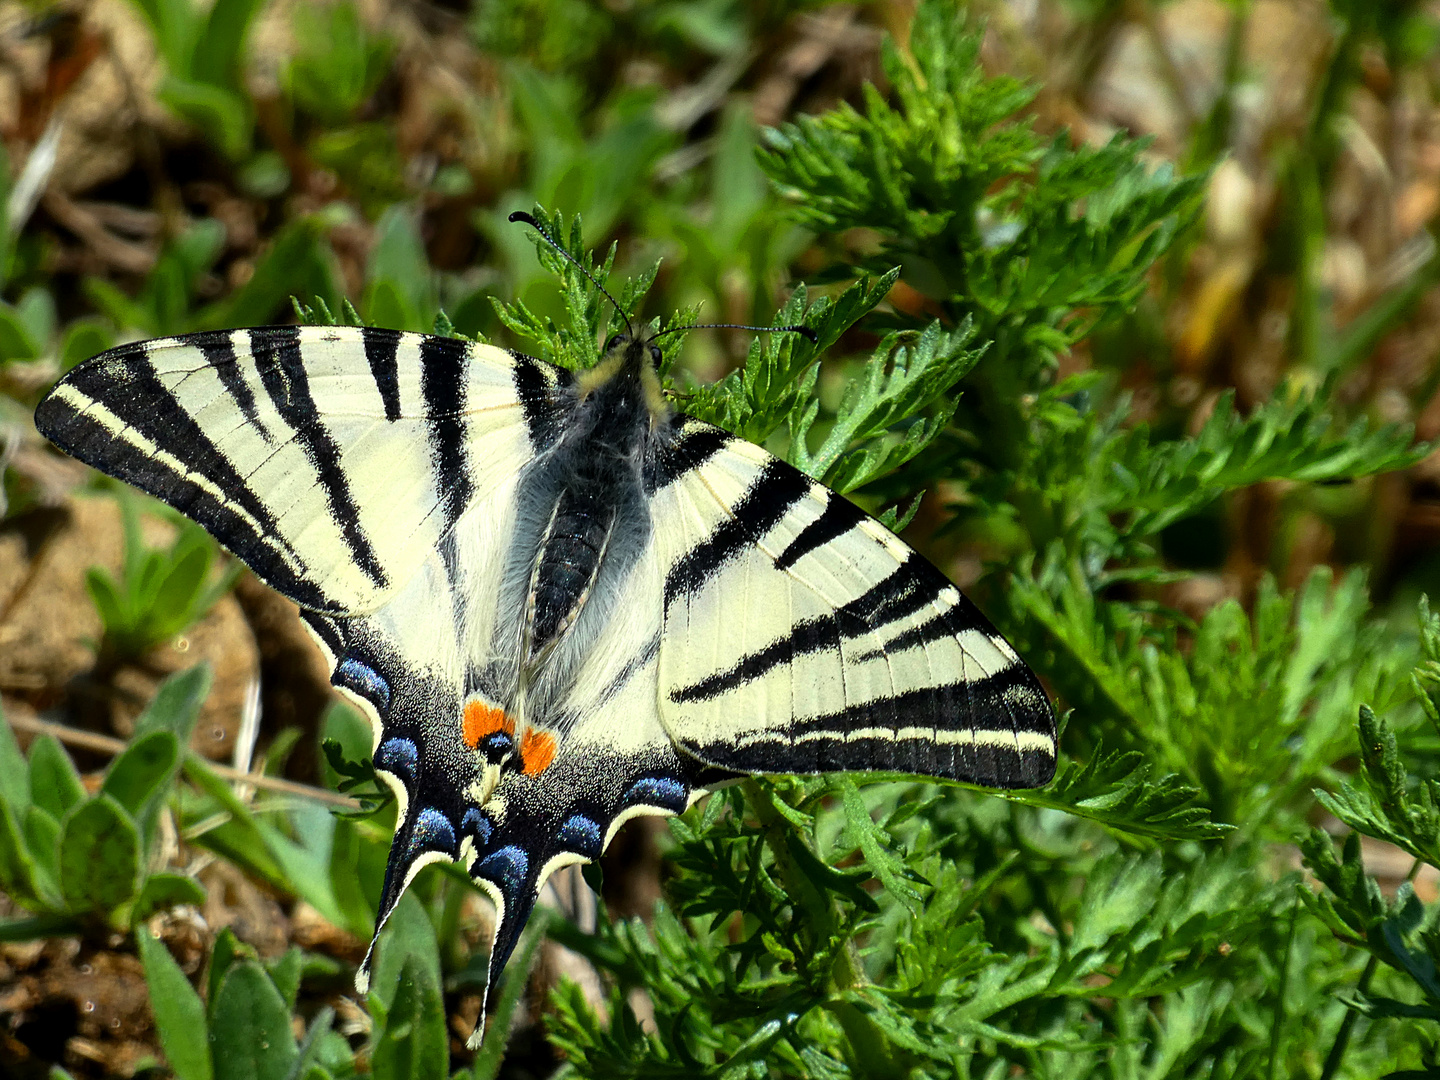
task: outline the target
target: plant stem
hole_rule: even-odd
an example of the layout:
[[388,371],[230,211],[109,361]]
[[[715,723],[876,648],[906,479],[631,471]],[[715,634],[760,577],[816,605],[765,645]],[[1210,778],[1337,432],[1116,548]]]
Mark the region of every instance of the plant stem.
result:
[[[1353,1006],[1349,1006],[1324,1065],[1320,1080],[1331,1080],[1337,1074],[1359,1015]],[[1379,963],[1378,958],[1372,954],[1357,983],[1357,990],[1361,993],[1367,992]]]
[[1285,1000],[1300,905],[1298,895],[1293,903],[1278,982],[1274,1021],[1272,1027],[1269,1051],[1269,1079],[1274,1080],[1278,1074],[1278,1064],[1281,1036],[1285,1018]]

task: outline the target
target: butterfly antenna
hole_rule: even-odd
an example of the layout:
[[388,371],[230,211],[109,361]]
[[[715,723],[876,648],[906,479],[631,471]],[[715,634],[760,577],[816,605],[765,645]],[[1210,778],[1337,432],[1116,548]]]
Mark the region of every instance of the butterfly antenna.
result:
[[512,223],[521,222],[531,226],[554,250],[578,269],[612,304],[627,326],[627,336],[634,338],[633,329],[629,316],[614,297],[586,267],[555,240],[533,215],[522,211],[516,211],[509,214],[508,221]]
[[811,328],[801,325],[792,325],[777,327],[767,327],[742,324],[692,324],[683,326],[669,328],[656,334],[656,338],[682,331],[697,329],[728,328],[770,333],[791,332],[800,334],[808,339],[812,345],[818,345],[818,334]]

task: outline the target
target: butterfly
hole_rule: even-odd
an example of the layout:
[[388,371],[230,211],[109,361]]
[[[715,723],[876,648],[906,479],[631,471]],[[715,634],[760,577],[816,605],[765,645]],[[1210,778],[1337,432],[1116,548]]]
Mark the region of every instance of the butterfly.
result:
[[[943,574],[857,506],[757,446],[671,408],[658,377],[659,335],[628,328],[576,373],[490,344],[374,328],[278,326],[194,334],[122,345],[75,366],[36,408],[35,426],[63,451],[168,503],[203,526],[269,585],[294,602],[330,664],[333,682],[374,725],[373,767],[398,797],[398,821],[379,903],[376,936],[418,870],[432,861],[460,860],[497,908],[488,977],[493,988],[548,877],[561,867],[598,859],[618,829],[636,815],[677,815],[714,787],[750,774],[882,770],[1009,788],[1043,785],[1055,771],[1055,720],[1043,688],[1007,642]],[[368,953],[356,985],[368,987]]]

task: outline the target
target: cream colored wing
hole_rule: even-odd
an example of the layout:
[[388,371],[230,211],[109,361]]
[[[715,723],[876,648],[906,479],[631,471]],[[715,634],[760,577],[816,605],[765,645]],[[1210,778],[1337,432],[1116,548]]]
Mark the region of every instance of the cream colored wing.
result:
[[1030,787],[1045,783],[1055,770],[1055,725],[1049,702],[1034,676],[987,620],[938,570],[856,506],[753,445],[692,420],[680,428],[673,455],[686,463],[656,483],[651,505],[665,568],[659,662],[659,716],[679,747],[710,765],[743,772],[900,771],[999,787]]

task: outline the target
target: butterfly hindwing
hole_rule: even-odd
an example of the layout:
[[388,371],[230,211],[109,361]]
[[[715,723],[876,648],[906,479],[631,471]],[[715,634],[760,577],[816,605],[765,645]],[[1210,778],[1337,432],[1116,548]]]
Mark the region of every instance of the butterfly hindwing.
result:
[[715,766],[746,772],[808,772],[875,769],[917,773],[1000,787],[1033,786],[1047,781],[1054,770],[1054,722],[1048,701],[1034,676],[983,616],[934,567],[853,504],[755,446],[692,420],[680,426],[675,455],[692,443],[691,462],[655,492],[651,513],[668,522],[660,659],[660,716],[681,748]]

